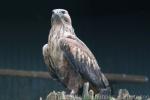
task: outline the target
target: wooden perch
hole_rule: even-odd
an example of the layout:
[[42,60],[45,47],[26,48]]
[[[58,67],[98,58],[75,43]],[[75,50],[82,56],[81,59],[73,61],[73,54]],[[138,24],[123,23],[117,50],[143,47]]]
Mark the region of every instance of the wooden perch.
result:
[[46,99],[47,100],[111,100],[111,95],[110,94],[106,94],[106,90],[105,92],[101,92],[97,94],[96,93],[95,95],[93,90],[89,90],[89,83],[87,82],[88,83],[84,83],[83,91],[82,96],[82,97],[75,95],[66,94],[64,91],[60,92],[56,92],[54,91],[49,93]]
[[[0,69],[0,75],[3,76],[12,76],[21,77],[25,77],[38,78],[51,79],[51,77],[48,72],[40,71],[25,71],[21,70],[5,69]],[[148,77],[139,75],[135,75],[119,74],[105,73],[106,76],[109,81],[120,82],[137,82],[141,83],[148,82]]]
[[107,89],[101,89],[101,92],[100,92],[96,94],[95,94],[93,90],[89,90],[89,83],[87,82],[88,83],[84,83],[84,84],[83,90],[82,97],[77,95],[73,95],[67,94],[63,91],[61,93],[60,91],[58,92],[54,91],[49,93],[46,98],[46,100],[150,100],[149,96],[145,96],[131,95],[127,89],[119,89],[118,94],[118,95],[114,97],[115,96],[112,96],[108,91],[107,93]]

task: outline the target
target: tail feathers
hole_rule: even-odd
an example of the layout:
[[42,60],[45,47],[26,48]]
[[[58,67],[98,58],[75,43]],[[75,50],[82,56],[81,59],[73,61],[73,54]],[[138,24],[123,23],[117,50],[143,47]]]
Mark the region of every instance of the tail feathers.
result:
[[104,75],[105,74],[101,73],[102,81],[105,88],[99,88],[99,91],[102,95],[102,93],[110,95],[111,93],[111,89],[109,85],[109,83],[107,79]]
[[102,81],[105,87],[109,87],[109,83],[107,79],[104,75],[105,74],[101,73]]
[[[107,98],[109,98],[110,95],[111,95],[111,90],[110,87],[108,87],[104,89],[101,89],[99,90],[100,95],[102,95],[102,96],[106,96]],[[108,99],[104,99],[104,100],[108,100]],[[103,100],[103,99],[102,99]]]

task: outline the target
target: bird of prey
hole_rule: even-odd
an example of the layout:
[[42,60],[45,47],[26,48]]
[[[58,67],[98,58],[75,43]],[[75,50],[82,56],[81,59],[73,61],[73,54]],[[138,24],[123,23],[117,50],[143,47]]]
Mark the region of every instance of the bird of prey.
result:
[[77,94],[82,87],[85,82],[89,82],[90,84],[90,88],[91,88],[98,92],[101,88],[105,88],[109,87],[109,82],[101,71],[101,70],[94,56],[87,46],[77,37],[72,26],[72,22],[70,17],[68,11],[64,9],[54,9],[53,11],[52,9],[51,25],[51,29],[49,33],[48,42],[48,43],[43,46],[43,54],[45,63],[48,67],[50,74],[53,78],[57,80],[61,83],[73,94]]

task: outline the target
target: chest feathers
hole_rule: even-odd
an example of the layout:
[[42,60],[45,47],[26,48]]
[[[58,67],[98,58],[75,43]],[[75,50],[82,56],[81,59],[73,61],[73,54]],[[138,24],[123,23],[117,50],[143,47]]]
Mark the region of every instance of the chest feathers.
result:
[[53,60],[54,63],[57,68],[61,67],[64,61],[64,56],[63,52],[60,48],[59,44],[59,40],[62,38],[64,38],[70,35],[74,35],[74,32],[72,26],[69,26],[61,24],[59,25],[53,25],[50,31],[48,40],[48,44],[50,48],[49,47],[50,51],[50,55]]

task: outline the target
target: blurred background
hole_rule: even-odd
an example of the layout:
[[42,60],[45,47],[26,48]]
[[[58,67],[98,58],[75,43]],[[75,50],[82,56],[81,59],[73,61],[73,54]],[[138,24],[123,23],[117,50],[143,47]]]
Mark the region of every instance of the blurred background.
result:
[[[6,0],[0,2],[0,69],[11,69],[31,71],[47,71],[47,67],[45,65],[43,61],[42,52],[42,47],[47,41],[48,36],[50,28],[51,10],[57,8],[63,8],[69,11],[72,19],[73,25],[75,32],[80,39],[84,41],[94,54],[102,68],[102,71],[106,73],[121,73],[139,75],[145,75],[150,77],[150,22],[150,7],[148,1],[144,0],[122,0],[57,0],[15,0]],[[5,76],[0,76],[0,100],[39,100],[40,96],[45,97],[50,91],[55,90],[60,90],[64,89],[61,85],[56,82],[51,80],[30,78],[11,77]],[[131,94],[144,95],[148,95],[150,92],[150,83],[137,84],[135,83],[116,83],[112,85],[114,90],[114,94],[117,94],[118,89],[123,88],[128,89]]]

